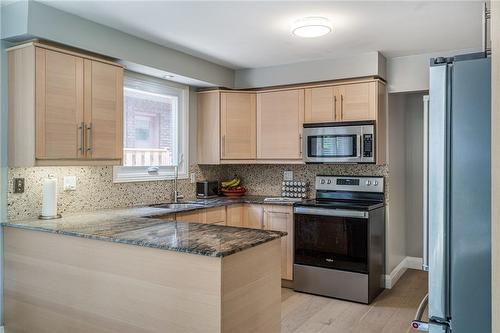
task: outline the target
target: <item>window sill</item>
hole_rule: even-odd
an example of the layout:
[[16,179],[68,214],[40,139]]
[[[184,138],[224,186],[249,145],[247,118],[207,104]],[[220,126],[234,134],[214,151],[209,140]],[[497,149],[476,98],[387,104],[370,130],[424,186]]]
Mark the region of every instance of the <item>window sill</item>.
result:
[[[142,182],[159,181],[163,181],[174,180],[174,174],[172,170],[165,171],[161,171],[154,173],[149,173],[146,171],[124,171],[124,167],[118,166],[117,168],[116,165],[113,169],[113,183],[121,183]],[[188,179],[189,177],[188,172],[180,171],[177,178],[179,180]]]

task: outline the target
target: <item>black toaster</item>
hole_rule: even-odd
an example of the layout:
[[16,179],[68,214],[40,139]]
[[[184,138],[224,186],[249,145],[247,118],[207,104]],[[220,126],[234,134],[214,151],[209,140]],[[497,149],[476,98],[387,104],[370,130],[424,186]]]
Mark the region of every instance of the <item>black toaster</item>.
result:
[[219,192],[219,182],[217,181],[202,181],[196,183],[196,194],[197,198],[212,198],[218,196]]

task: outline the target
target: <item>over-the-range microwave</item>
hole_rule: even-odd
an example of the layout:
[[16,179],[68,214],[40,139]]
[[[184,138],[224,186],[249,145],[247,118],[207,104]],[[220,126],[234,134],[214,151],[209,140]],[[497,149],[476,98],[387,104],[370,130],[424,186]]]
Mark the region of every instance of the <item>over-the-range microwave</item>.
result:
[[307,163],[375,163],[375,129],[373,121],[365,121],[361,122],[323,123],[304,124],[303,135],[303,141],[304,161]]

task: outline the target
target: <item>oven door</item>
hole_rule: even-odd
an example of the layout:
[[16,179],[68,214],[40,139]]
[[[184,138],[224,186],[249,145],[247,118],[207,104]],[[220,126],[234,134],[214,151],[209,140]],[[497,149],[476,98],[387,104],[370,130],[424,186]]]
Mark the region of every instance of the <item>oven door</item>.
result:
[[[374,130],[373,125],[326,126],[315,127],[310,125],[305,125],[304,130],[304,161],[307,163],[369,163],[374,162],[373,146],[373,134]],[[364,143],[367,144],[366,150],[364,147]]]
[[294,240],[295,264],[336,269],[362,273],[368,273],[368,212],[360,211],[306,207],[299,206],[294,208],[294,223],[295,227]]

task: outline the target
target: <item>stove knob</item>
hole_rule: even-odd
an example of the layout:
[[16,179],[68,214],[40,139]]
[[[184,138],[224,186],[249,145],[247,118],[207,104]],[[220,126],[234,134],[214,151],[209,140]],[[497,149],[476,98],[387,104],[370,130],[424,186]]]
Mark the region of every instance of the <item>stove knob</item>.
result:
[[325,179],[321,179],[320,182],[321,184],[325,184]]
[[366,183],[367,186],[370,186],[371,185],[371,181],[369,180],[367,180]]
[[332,182],[330,178],[327,182],[327,184],[331,184]]
[[377,186],[379,184],[378,181],[374,181],[374,186]]

